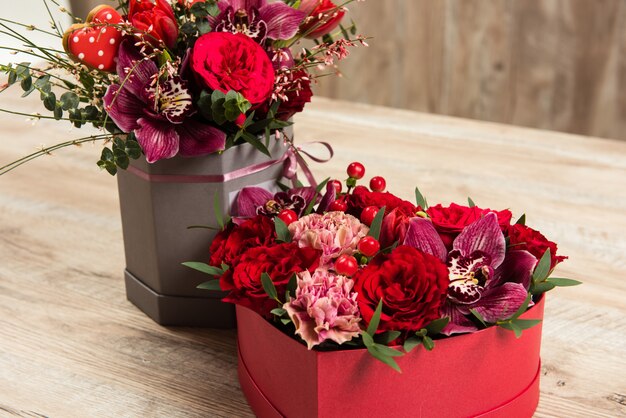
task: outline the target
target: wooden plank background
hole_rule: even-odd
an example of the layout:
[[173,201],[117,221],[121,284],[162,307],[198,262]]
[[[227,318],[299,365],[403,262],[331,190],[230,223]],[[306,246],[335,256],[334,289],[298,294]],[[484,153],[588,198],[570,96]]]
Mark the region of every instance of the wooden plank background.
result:
[[[603,137],[626,139],[626,22],[626,0],[369,0],[350,5],[350,16],[358,23],[359,32],[371,37],[370,47],[357,50],[340,66],[344,78],[327,77],[315,88],[318,95],[339,99],[510,124]],[[77,16],[85,16],[92,6],[106,2],[102,0],[72,0]]]
[[626,40],[626,2],[619,0],[383,0],[350,5],[351,17],[359,24],[359,32],[372,37],[369,49],[356,51],[341,67],[344,79],[325,78],[316,90],[320,95],[354,101],[588,135],[626,139]]

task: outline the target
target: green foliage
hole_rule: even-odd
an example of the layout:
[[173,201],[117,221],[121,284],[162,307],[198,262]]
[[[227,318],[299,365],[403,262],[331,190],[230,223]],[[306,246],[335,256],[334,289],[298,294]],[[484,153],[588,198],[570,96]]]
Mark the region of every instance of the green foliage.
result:
[[380,233],[384,216],[385,214],[386,207],[384,206],[379,209],[379,210],[374,218],[372,222],[369,230],[368,235],[378,240]]
[[221,291],[220,281],[216,279],[199,284],[197,287],[199,289],[211,291]]
[[[381,299],[372,317],[365,333],[362,334],[363,343],[371,355],[383,363],[388,365],[398,372],[402,372],[394,358],[404,355],[402,352],[375,341],[376,332],[380,322],[380,317],[382,312],[383,302]],[[382,337],[378,337],[383,341],[387,339],[391,342],[400,335],[395,332],[391,332]]]
[[277,291],[273,282],[270,276],[266,273],[262,273],[261,278],[261,280],[263,288],[266,293],[270,298],[271,299],[279,301]]
[[525,225],[526,221],[526,215],[524,214],[522,214],[518,220],[517,219],[516,224],[523,225]]
[[274,220],[275,229],[277,237],[277,241],[282,242],[289,243],[292,239],[291,234],[289,230],[287,225],[280,218],[276,216]]
[[222,268],[220,268],[213,266],[211,266],[205,263],[197,262],[183,262],[182,265],[209,275],[218,277],[222,275],[226,271]]
[[[100,159],[96,164],[102,169],[104,169],[112,175],[117,173],[118,167],[122,169],[127,169],[131,159],[138,159],[142,153],[141,148],[134,135],[135,134],[128,134],[124,140],[120,137],[117,137],[113,140],[111,148],[105,147],[103,148]],[[76,123],[78,123],[88,114],[85,112],[93,111],[86,108],[84,112],[76,113],[69,113],[77,118]]]
[[[206,118],[213,121],[219,125],[223,125],[228,122],[235,122],[239,116],[246,113],[251,107],[251,103],[240,94],[232,90],[225,94],[218,90],[214,90],[211,94],[206,91],[202,91],[199,99],[197,105],[202,115]],[[201,4],[196,2],[196,5]]]
[[476,206],[475,202],[470,198],[472,197],[468,197],[468,206],[471,208]]
[[424,210],[428,209],[428,204],[426,199],[420,191],[418,187],[416,187],[415,190],[416,201],[416,205],[420,207]]
[[409,352],[419,345],[422,344],[426,350],[431,351],[435,348],[435,343],[432,337],[438,334],[446,327],[449,322],[449,317],[445,317],[433,321],[425,327],[417,331],[413,335],[406,339],[403,348],[405,352]]
[[503,328],[514,332],[516,337],[516,338],[520,338],[524,329],[528,329],[540,323],[542,320],[529,319],[531,320],[521,319],[520,320],[520,316],[525,313],[531,300],[531,294],[528,294],[526,298],[519,308],[512,316],[510,319],[503,321],[498,321],[497,325]]

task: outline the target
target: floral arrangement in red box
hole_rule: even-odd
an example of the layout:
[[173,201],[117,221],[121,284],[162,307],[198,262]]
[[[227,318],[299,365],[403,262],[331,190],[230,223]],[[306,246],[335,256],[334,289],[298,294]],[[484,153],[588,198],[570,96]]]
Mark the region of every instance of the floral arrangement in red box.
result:
[[519,318],[543,293],[556,287],[578,285],[578,281],[550,276],[555,266],[567,257],[557,255],[557,245],[526,225],[524,215],[514,224],[510,210],[480,209],[469,198],[469,205],[430,206],[417,188],[415,205],[386,191],[386,179],[378,176],[371,179],[369,188],[357,184],[366,171],[361,163],[353,163],[348,167],[347,192],[339,180],[326,181],[317,187],[286,188],[283,192],[272,194],[261,188],[245,188],[238,195],[234,216],[225,222],[211,246],[209,263],[190,262],[185,265],[217,277],[199,286],[206,289],[228,291],[225,301],[252,309],[312,349],[335,350],[365,347],[373,356],[394,368],[399,369],[395,359],[421,344],[428,350],[433,350],[436,339],[462,333],[471,333],[495,325],[514,332],[517,336],[540,321]]
[[[25,114],[5,109],[0,110],[33,118],[64,120],[76,127],[92,125],[102,132],[48,147],[0,168],[1,174],[37,157],[67,146],[97,141],[106,142],[98,165],[113,175],[143,153],[149,163],[179,155],[198,156],[220,152],[246,141],[267,155],[271,135],[290,125],[289,119],[302,110],[312,97],[311,83],[326,72],[336,72],[336,62],[348,56],[351,46],[366,45],[364,37],[357,35],[354,23],[348,27],[340,26],[349,0],[338,5],[329,0],[120,0],[117,8],[106,5],[96,7],[84,22],[69,13],[75,23],[64,32],[58,23],[52,23],[52,31],[2,19],[0,23],[1,32],[24,43],[24,49],[0,47],[28,55],[42,64],[20,63],[0,66],[0,70],[8,74],[8,82],[0,87],[0,91],[19,83],[26,96],[36,91],[51,115]],[[57,38],[65,51],[56,51],[33,43],[19,28],[44,33]],[[43,0],[48,12],[59,3],[54,0]],[[314,40],[307,49],[301,41],[305,39]]]

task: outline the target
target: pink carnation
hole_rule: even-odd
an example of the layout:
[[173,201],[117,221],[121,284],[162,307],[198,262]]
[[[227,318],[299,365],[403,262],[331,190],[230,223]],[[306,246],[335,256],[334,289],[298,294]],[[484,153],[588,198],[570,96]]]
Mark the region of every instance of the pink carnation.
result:
[[299,247],[310,247],[316,249],[322,250],[323,253],[320,259],[320,266],[327,266],[331,264],[332,260],[343,254],[351,255],[356,252],[359,241],[366,236],[369,231],[368,227],[360,222],[356,217],[342,212],[328,212],[323,215],[317,214],[312,214],[305,216],[289,225],[289,230],[292,236],[294,242],[298,243]]
[[339,276],[322,269],[317,269],[312,276],[307,270],[298,274],[298,285],[295,299],[291,298],[283,307],[288,313],[296,328],[296,333],[306,342],[309,350],[327,340],[331,340],[339,344],[349,341],[360,334],[360,315],[356,299],[358,294],[352,291],[354,281],[344,276]]

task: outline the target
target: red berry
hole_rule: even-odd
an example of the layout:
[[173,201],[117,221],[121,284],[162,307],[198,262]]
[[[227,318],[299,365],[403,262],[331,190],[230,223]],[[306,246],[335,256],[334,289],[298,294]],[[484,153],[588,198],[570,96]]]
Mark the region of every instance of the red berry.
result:
[[337,196],[338,195],[341,193],[342,189],[342,183],[338,180],[332,180],[328,183],[330,184],[335,188],[335,192]]
[[348,207],[345,201],[341,200],[336,200],[330,204],[328,210],[332,212],[333,211],[338,211],[345,212],[348,208]]
[[288,209],[284,209],[278,214],[278,218],[282,220],[286,225],[288,225],[292,223],[298,219],[298,215],[292,210]]
[[369,206],[365,208],[364,208],[362,212],[360,217],[361,221],[362,222],[368,226],[372,226],[371,225],[379,210],[379,208],[375,206]]
[[382,192],[385,190],[386,186],[386,181],[383,177],[379,176],[375,176],[377,177],[373,177],[370,181],[370,189],[375,192]]
[[358,263],[355,257],[345,254],[341,254],[336,260],[334,266],[335,270],[338,274],[347,276],[349,277],[354,275],[358,270]]
[[353,162],[348,166],[347,170],[347,174],[348,174],[350,178],[359,179],[361,179],[365,174],[365,170],[364,165],[358,162]]
[[359,241],[358,245],[358,249],[361,253],[367,257],[371,257],[375,255],[380,249],[380,244],[378,240],[370,236],[366,236]]

